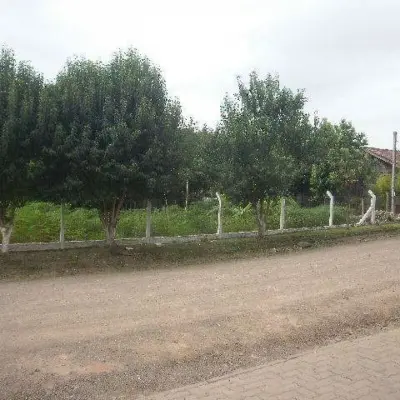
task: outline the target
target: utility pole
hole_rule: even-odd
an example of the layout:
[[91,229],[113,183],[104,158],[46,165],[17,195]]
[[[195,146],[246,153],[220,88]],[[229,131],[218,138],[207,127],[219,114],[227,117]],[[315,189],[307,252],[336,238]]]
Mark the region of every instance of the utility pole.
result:
[[396,156],[397,151],[396,147],[397,143],[397,133],[395,130],[393,133],[393,144],[392,165],[392,172],[391,193],[391,211],[394,216],[396,211],[395,196],[396,198],[395,190],[396,176],[395,178],[396,172]]

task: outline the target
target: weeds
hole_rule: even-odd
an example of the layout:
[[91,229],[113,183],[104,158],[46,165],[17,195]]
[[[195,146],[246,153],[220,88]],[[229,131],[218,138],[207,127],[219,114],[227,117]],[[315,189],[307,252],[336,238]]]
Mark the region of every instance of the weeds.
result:
[[[180,236],[205,233],[215,233],[217,229],[217,202],[212,199],[191,204],[187,211],[175,204],[165,209],[155,209],[152,213],[152,236]],[[17,211],[14,233],[11,240],[15,243],[58,241],[59,234],[60,207],[54,204],[37,202],[28,204]],[[103,239],[104,236],[99,218],[96,210],[66,208],[65,212],[66,240],[90,240]],[[314,227],[327,225],[329,217],[329,206],[320,206],[312,208],[303,208],[290,199],[287,203],[286,228]],[[257,229],[254,212],[251,206],[234,206],[224,199],[223,220],[223,232],[253,231]],[[116,234],[120,238],[141,237],[145,235],[146,212],[142,209],[122,211]],[[279,229],[280,205],[277,201],[272,206],[268,221],[268,229]],[[348,207],[335,207],[335,224],[343,224],[349,221]]]

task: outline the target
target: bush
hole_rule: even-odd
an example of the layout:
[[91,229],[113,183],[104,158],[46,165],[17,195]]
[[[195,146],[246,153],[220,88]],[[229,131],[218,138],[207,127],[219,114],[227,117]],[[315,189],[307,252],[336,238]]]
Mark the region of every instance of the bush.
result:
[[[314,227],[327,226],[329,223],[329,219],[330,213],[329,206],[319,206],[311,208],[305,208],[294,205],[290,205],[287,209],[286,227],[289,228]],[[334,224],[339,225],[348,223],[349,212],[348,208],[341,206],[336,206],[334,209]]]
[[[182,207],[174,205],[170,206],[166,209],[155,209],[152,213],[152,236],[173,236],[209,233],[215,233],[217,229],[217,216],[218,204],[216,198],[191,204],[186,212]],[[60,207],[50,203],[33,202],[18,210],[15,223],[15,229],[12,238],[13,243],[59,241]],[[87,240],[104,239],[104,235],[98,214],[96,210],[81,209],[73,209],[66,206],[65,211],[66,240]],[[329,206],[321,206],[310,208],[301,207],[293,200],[287,199],[287,207],[286,228],[292,228],[326,226],[329,219]],[[223,202],[223,232],[253,231],[257,229],[254,209],[249,205],[243,206],[233,205],[224,197]],[[141,237],[145,236],[146,216],[146,211],[142,209],[122,210],[117,230],[117,238]],[[268,217],[268,229],[278,229],[280,216],[280,201],[274,201],[271,205]],[[335,206],[334,224],[343,224],[349,221],[349,207]]]

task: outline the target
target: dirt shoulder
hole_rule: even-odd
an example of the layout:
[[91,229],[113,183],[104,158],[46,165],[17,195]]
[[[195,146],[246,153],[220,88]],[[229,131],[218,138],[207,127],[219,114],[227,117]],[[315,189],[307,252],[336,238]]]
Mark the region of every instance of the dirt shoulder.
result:
[[0,283],[0,343],[2,350],[2,366],[0,370],[0,399],[87,399],[132,398],[139,394],[163,390],[220,375],[240,367],[255,365],[331,341],[362,334],[398,322],[400,314],[400,268],[399,238],[361,242],[277,256],[192,265],[193,268],[167,268],[129,272],[74,276]]
[[394,224],[295,232],[287,232],[269,236],[263,239],[253,238],[226,239],[220,240],[205,240],[198,242],[161,244],[138,244],[127,247],[120,247],[111,252],[108,248],[97,247],[76,249],[14,252],[4,255],[0,254],[0,279],[9,281],[55,277],[122,272],[155,269],[165,269],[185,266],[189,268],[194,266],[212,264],[219,261],[238,260],[244,260],[262,256],[273,256],[317,248],[354,243],[400,236],[400,223]]

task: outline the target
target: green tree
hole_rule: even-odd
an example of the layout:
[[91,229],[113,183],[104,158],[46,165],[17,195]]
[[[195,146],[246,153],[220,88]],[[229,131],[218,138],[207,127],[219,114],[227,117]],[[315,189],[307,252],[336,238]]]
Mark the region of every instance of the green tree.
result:
[[311,176],[310,181],[311,189],[315,199],[319,201],[324,198],[326,191],[329,190],[335,195],[346,196],[362,191],[374,179],[374,171],[373,164],[365,151],[365,147],[367,143],[366,137],[363,133],[357,132],[350,122],[343,120],[338,124],[333,124],[325,119],[320,120],[316,117],[314,127],[314,148],[313,152],[315,155],[314,162],[311,168]]
[[214,131],[205,125],[201,129],[191,120],[186,122],[183,128],[184,134],[182,138],[183,142],[183,147],[184,159],[182,165],[182,178],[184,182],[188,181],[190,189],[190,199],[200,199],[201,197],[211,195],[217,185],[218,177],[217,165],[216,161],[219,155],[216,145],[216,136]]
[[[385,196],[391,192],[391,186],[392,178],[390,174],[380,174],[377,179],[373,190],[376,194],[381,196]],[[397,194],[400,190],[400,176],[397,175],[397,177],[395,185],[395,191]]]
[[225,97],[221,110],[222,114],[221,126],[217,134],[219,143],[220,163],[218,168],[221,172],[221,185],[225,193],[235,200],[246,204],[250,202],[256,211],[257,222],[260,236],[265,234],[267,223],[266,218],[272,199],[288,194],[296,181],[303,172],[303,154],[306,148],[311,130],[308,120],[308,115],[303,111],[306,100],[303,91],[294,92],[287,88],[281,87],[278,78],[270,75],[263,79],[259,78],[256,72],[251,72],[248,85],[238,78],[238,92],[232,97]]
[[165,83],[158,68],[134,50],[116,52],[111,61],[107,63],[94,62],[84,59],[74,59],[68,62],[57,78],[55,83],[47,87],[42,96],[38,134],[42,139],[43,146],[41,164],[37,166],[37,176],[41,177],[38,185],[49,198],[81,206],[98,209],[108,243],[113,244],[120,212],[126,199],[140,200],[160,196],[166,193],[177,179],[176,174],[181,159],[179,147],[179,127],[181,123],[181,111],[179,103],[168,98]]
[[0,231],[2,235],[2,252],[7,251],[13,227],[16,208],[24,204],[32,195],[33,188],[30,170],[35,155],[33,150],[32,133],[36,127],[39,98],[43,82],[42,76],[35,71],[27,62],[17,62],[13,51],[7,48],[2,48],[0,52]]

